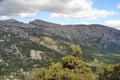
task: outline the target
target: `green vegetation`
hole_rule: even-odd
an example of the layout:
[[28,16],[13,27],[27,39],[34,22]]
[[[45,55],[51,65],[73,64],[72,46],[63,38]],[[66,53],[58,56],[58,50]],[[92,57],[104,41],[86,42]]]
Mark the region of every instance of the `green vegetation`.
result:
[[56,45],[58,45],[56,41],[49,37],[42,37],[44,42],[49,45],[53,48],[56,49],[58,49],[58,46]]
[[70,47],[72,50],[72,54],[75,55],[81,55],[83,53],[79,45],[71,44]]
[[[26,73],[35,69],[41,68],[41,69],[34,72],[34,75],[39,79],[35,79],[37,80],[43,80],[38,78],[44,78],[48,80],[54,76],[55,74],[56,76],[55,78],[59,80],[59,77],[61,80],[61,76],[67,78],[65,79],[70,80],[69,78],[73,79],[71,80],[81,79],[83,77],[84,77],[88,78],[84,75],[92,76],[94,79],[91,78],[91,80],[104,78],[105,76],[109,76],[109,75],[113,76],[112,69],[120,60],[120,54],[110,53],[109,52],[105,53],[101,53],[91,48],[84,46],[86,45],[73,44],[69,45],[71,44],[62,40],[45,35],[37,35],[35,30],[33,34],[31,35],[38,39],[39,39],[38,42],[32,41],[31,41],[28,39],[21,38],[17,35],[5,33],[4,34],[0,34],[0,36],[4,41],[0,43],[1,46],[2,44],[0,51],[0,60],[1,58],[0,67],[0,80],[4,80],[8,78],[12,80],[17,79],[24,80],[25,76],[23,73]],[[30,50],[40,51],[44,52],[45,56],[45,58],[41,60],[37,60],[31,59]],[[45,45],[40,44],[39,42],[45,42]],[[71,52],[72,54],[72,56],[66,56],[70,54]],[[37,76],[41,75],[43,76],[42,77],[37,77]],[[105,69],[103,68],[107,69],[107,72],[103,70]],[[50,67],[51,62],[55,62],[51,65]],[[81,66],[83,66],[82,68],[78,68]],[[88,75],[86,72],[88,69]],[[74,69],[71,69],[71,65],[72,67]],[[111,77],[108,79],[111,80]],[[79,62],[78,63],[78,64],[75,63]],[[75,67],[75,68],[73,67],[74,65]],[[57,69],[57,71],[54,70]],[[43,74],[44,74],[45,74],[44,77]],[[13,76],[13,78],[10,77]],[[14,54],[17,53],[19,54]],[[20,71],[22,70],[23,72]],[[82,71],[84,72],[79,72]],[[110,74],[105,74],[108,73]],[[99,76],[100,73],[100,78]],[[82,51],[81,49],[82,47]],[[77,72],[77,76],[76,74]],[[79,77],[80,75],[80,79]]]
[[[101,66],[99,65],[101,64],[97,65],[99,61],[96,60],[96,65],[94,63],[94,65],[90,67],[91,66],[87,64],[87,63],[80,59],[71,55],[67,55],[69,56],[63,57],[62,62],[52,63],[52,65],[47,68],[42,68],[38,70],[36,70],[34,71],[32,76],[27,79],[30,80],[120,80],[120,64],[116,65],[111,65],[113,64],[109,65],[108,64],[102,65]],[[95,65],[96,67],[96,71],[93,70],[94,68]]]
[[57,43],[52,39],[48,37],[43,37],[43,38],[45,41],[46,42],[51,45],[56,45]]
[[95,77],[93,73],[89,67],[85,65],[85,63],[81,60],[73,56],[69,55],[70,56],[63,57],[62,62],[54,63],[48,68],[47,69],[43,68],[41,68],[41,69],[34,72],[32,77],[29,79],[27,80],[95,80]]
[[72,44],[73,45],[70,45],[71,50],[72,48],[72,55],[69,55],[62,58],[62,61],[56,63],[52,63],[52,65],[47,68],[41,68],[37,70],[36,70],[31,74],[33,75],[29,77],[28,80],[120,80],[120,64],[116,66],[117,65],[112,64],[108,64],[104,63],[103,62],[96,59],[93,60],[95,61],[89,62],[91,63],[86,62],[81,59],[81,55],[79,58],[79,54],[80,55],[83,53],[80,47],[80,46]]
[[120,80],[120,64],[118,65],[114,67],[112,67],[114,68],[110,70],[109,68],[109,70],[105,68],[103,73],[100,73],[99,76],[99,80]]

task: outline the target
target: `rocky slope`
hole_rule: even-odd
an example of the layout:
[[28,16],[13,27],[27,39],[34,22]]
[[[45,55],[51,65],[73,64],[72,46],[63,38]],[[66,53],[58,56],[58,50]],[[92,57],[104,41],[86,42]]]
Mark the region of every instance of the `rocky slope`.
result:
[[29,36],[29,32],[30,34],[34,32],[34,33],[39,34],[46,34],[52,37],[60,37],[64,39],[66,39],[74,43],[76,42],[74,41],[78,41],[75,43],[80,43],[84,45],[86,45],[92,47],[97,46],[98,48],[102,48],[109,51],[112,46],[114,46],[114,49],[111,50],[114,52],[120,52],[120,50],[118,48],[120,45],[120,31],[106,26],[94,24],[95,25],[62,25],[46,22],[41,20],[37,20],[33,21],[28,24],[24,24],[24,23],[13,20],[6,20],[4,21],[0,21],[1,30],[5,32],[9,32],[14,34],[18,34],[19,36],[23,38],[28,38]]
[[120,31],[103,25],[94,24],[92,25],[60,25],[51,23],[47,23],[49,25],[44,24],[46,23],[44,22],[40,20],[36,20],[31,22],[30,23],[30,24],[35,25],[37,25],[38,27],[42,26],[40,25],[47,26],[47,28],[45,27],[44,26],[43,33],[53,37],[57,37],[57,38],[66,40],[73,43],[79,43],[83,45],[85,45],[89,47],[91,47],[97,50],[102,51],[100,50],[105,51],[119,53],[120,53]]

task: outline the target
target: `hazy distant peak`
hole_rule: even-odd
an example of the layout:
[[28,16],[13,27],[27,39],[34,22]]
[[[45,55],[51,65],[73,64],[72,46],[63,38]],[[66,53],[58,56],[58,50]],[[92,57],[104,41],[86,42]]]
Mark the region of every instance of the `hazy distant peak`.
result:
[[3,21],[13,23],[15,22],[19,22],[17,20],[13,19],[10,19],[6,20]]
[[38,26],[42,26],[40,25],[47,27],[53,27],[60,26],[60,24],[53,23],[45,21],[44,21],[37,19],[28,23],[30,24]]

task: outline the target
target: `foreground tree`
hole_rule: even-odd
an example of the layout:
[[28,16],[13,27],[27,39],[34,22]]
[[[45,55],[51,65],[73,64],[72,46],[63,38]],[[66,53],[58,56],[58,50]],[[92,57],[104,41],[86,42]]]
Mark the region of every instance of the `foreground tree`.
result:
[[53,64],[47,69],[43,68],[39,70],[37,70],[34,72],[32,78],[31,76],[29,80],[95,80],[94,74],[93,73],[89,67],[87,67],[83,61],[73,56],[69,55],[69,56],[64,57],[62,62],[55,63],[51,63]]
[[120,80],[120,63],[119,65],[114,67],[113,70],[110,70],[104,69],[104,72],[99,74],[99,80]]

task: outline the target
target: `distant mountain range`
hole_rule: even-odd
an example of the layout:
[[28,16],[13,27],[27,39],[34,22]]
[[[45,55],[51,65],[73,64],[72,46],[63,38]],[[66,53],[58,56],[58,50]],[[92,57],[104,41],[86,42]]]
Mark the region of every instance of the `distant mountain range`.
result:
[[24,23],[16,21],[17,20],[9,19],[11,20],[6,20],[0,21],[0,70],[1,68],[0,74],[10,74],[12,71],[13,73],[22,71],[26,72],[34,68],[37,68],[46,66],[50,64],[50,62],[55,61],[59,61],[63,55],[64,56],[70,54],[71,50],[69,46],[71,45],[69,44],[79,44],[83,50],[84,54],[83,56],[85,60],[89,60],[91,61],[95,59],[98,59],[105,62],[110,63],[119,63],[120,59],[120,30],[115,29],[102,25],[95,24],[87,25],[64,25],[56,24],[39,20],[32,21],[29,23]]

